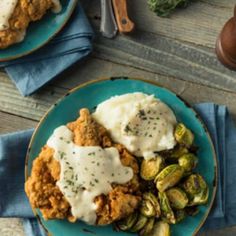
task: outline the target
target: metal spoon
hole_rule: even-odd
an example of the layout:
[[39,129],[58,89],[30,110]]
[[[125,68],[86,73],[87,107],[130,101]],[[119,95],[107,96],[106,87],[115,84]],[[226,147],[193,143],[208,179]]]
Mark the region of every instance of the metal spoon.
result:
[[108,38],[112,38],[116,36],[118,30],[114,15],[112,5],[112,0],[101,0],[101,22],[100,31],[101,31],[103,36]]

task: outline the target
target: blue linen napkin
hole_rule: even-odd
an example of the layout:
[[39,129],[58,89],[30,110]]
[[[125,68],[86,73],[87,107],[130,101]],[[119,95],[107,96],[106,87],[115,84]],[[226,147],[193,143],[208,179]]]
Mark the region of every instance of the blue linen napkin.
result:
[[0,63],[0,67],[4,67],[6,71],[17,87],[24,96],[32,94],[34,92],[50,81],[66,69],[89,54],[92,50],[91,41],[93,37],[93,31],[83,10],[80,4],[78,4],[71,18],[62,31],[45,46],[33,53],[22,58],[7,62]]
[[[236,177],[236,128],[225,106],[220,106],[210,103],[196,105],[195,108],[207,126],[213,140],[216,149],[219,165],[218,188],[216,199],[213,208],[202,229],[202,230],[215,229],[231,226],[236,224],[236,193],[235,189]],[[0,217],[18,217],[23,218],[23,223],[25,230],[27,236],[45,236],[45,233],[34,217],[25,194],[24,191],[24,162],[28,143],[32,134],[33,130],[29,130],[3,135],[0,136]]]

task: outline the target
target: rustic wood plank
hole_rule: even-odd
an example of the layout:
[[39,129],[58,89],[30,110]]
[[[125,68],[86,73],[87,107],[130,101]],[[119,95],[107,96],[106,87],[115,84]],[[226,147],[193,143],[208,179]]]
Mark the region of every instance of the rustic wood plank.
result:
[[221,0],[197,0],[199,1],[210,5],[217,6],[224,8],[230,8],[230,10],[235,2],[232,0],[223,1]]
[[0,110],[6,112],[10,113],[35,120],[39,120],[44,112],[57,100],[65,93],[65,89],[57,88],[55,93],[53,87],[49,86],[34,95],[30,97],[22,97],[19,92],[15,87],[15,85],[11,82],[6,74],[2,73],[0,75],[0,85],[1,83],[0,90]]
[[184,43],[161,36],[149,33],[143,33],[139,31],[129,37],[119,36],[114,40],[105,39],[101,36],[97,36],[95,43],[95,55],[101,58],[115,62],[135,67],[153,72],[176,77],[180,79],[227,90],[236,91],[236,72],[227,69],[219,63],[213,50]]
[[69,71],[63,74],[60,78],[44,88],[32,96],[28,97],[22,97],[16,89],[15,87],[5,74],[0,74],[0,111],[6,112],[35,120],[39,120],[52,104],[66,93],[70,89],[83,82],[95,79],[100,77],[121,76],[127,75],[125,76],[144,78],[152,80],[157,82],[161,85],[167,87],[183,97],[190,103],[205,102],[213,102],[227,105],[236,120],[236,109],[235,105],[236,101],[236,94],[228,92],[181,80],[171,77],[152,73],[132,67],[101,60],[92,57],[81,65],[77,65]]
[[[137,22],[137,27],[136,32],[127,36],[118,36],[115,40],[105,39],[98,32],[95,42],[95,48],[96,56],[115,62],[128,65],[147,70],[151,72],[165,74],[185,80],[203,84],[210,86],[227,90],[236,91],[236,73],[222,66],[216,57],[214,49],[199,45],[197,41],[186,40],[193,43],[184,42],[178,35],[171,37],[165,32],[158,30],[152,31],[152,25],[149,21],[146,25],[145,21],[153,14],[147,9],[145,12],[146,1],[133,2],[130,0],[129,3],[133,6],[129,8],[133,11],[130,15],[138,16],[142,13],[144,18],[141,23]],[[216,21],[212,17],[218,17],[218,14],[226,14],[214,12],[216,7],[219,10],[231,11],[232,0],[224,6],[215,6],[207,1],[202,2],[197,2],[207,6],[201,6],[202,10],[206,8],[206,16],[208,20],[205,25],[206,31],[211,32],[213,27],[211,21]],[[100,12],[99,7],[99,1],[90,0],[90,4],[86,4],[88,13],[95,29],[99,32],[99,27],[100,23],[99,16]],[[172,26],[181,34],[186,35],[186,29],[181,32],[181,27],[176,25],[177,18],[175,15],[174,19],[161,18],[160,29],[166,30],[168,32],[173,32]],[[191,23],[191,16],[186,16],[185,23],[186,27],[191,27],[195,33],[202,29],[197,23],[191,26],[187,25]],[[207,39],[207,33],[198,36],[205,42]],[[140,14],[134,10],[136,7],[140,8]],[[167,21],[171,21],[170,25],[164,25]],[[156,20],[160,20],[155,16],[151,16]],[[200,14],[198,8],[194,11]],[[200,15],[196,19],[203,19]],[[216,35],[215,33],[214,43],[215,45]],[[194,35],[195,40],[198,37]],[[195,8],[196,3],[193,4]],[[189,9],[188,7],[184,12]]]
[[[128,2],[130,18],[135,22],[137,29],[155,33],[175,39],[209,47],[214,48],[216,39],[223,25],[227,19],[233,15],[233,8],[235,4],[234,0],[221,1],[217,0],[197,1],[191,4],[185,9],[181,9],[172,14],[170,18],[162,18],[158,17],[148,9],[147,2],[146,0],[129,0]],[[88,5],[87,11],[90,17],[99,16],[100,14],[99,5],[99,1],[95,0],[90,0]]]
[[36,127],[36,126],[38,122],[33,120],[27,119],[17,116],[8,113],[2,112],[0,110],[0,134],[8,133],[11,132],[15,132],[17,131]]
[[29,235],[25,235],[25,233],[20,219],[12,218],[0,218],[0,235],[3,236],[27,236]]

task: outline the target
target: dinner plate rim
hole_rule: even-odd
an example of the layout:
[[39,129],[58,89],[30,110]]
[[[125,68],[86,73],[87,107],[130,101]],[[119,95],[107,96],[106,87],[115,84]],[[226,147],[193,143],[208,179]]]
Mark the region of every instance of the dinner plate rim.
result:
[[[48,39],[44,41],[37,46],[32,48],[33,49],[26,50],[25,52],[16,54],[11,56],[8,56],[4,58],[0,58],[0,62],[6,62],[21,58],[22,57],[26,56],[36,51],[44,46],[56,36],[65,26],[69,20],[71,16],[74,11],[77,4],[77,1],[75,0],[70,0],[72,1],[72,5],[67,14],[63,22],[54,33],[52,33]],[[30,24],[33,24],[35,22],[30,22]],[[0,54],[1,52],[1,50],[6,50],[4,49],[0,49]],[[57,13],[55,13],[54,12],[56,18]],[[16,44],[13,45],[17,45],[17,42]],[[49,13],[52,14],[54,14],[53,13]],[[40,21],[41,20],[37,21],[40,22]],[[11,46],[12,45],[8,46],[11,47]],[[5,48],[8,49],[8,48],[9,47]],[[26,33],[27,35],[27,32]]]
[[[61,102],[64,98],[80,89],[92,84],[94,84],[106,81],[121,80],[130,80],[139,81],[153,85],[166,90],[176,96],[179,100],[183,102],[186,107],[187,108],[192,110],[196,118],[201,124],[207,137],[210,144],[213,156],[214,168],[214,179],[212,189],[212,197],[208,207],[203,217],[193,233],[193,236],[197,234],[205,222],[212,208],[215,198],[217,190],[218,182],[218,161],[216,155],[216,153],[211,136],[210,135],[208,129],[203,121],[194,108],[179,95],[170,89],[165,86],[159,84],[158,82],[146,79],[138,78],[117,76],[117,77],[104,78],[100,78],[85,82],[75,87],[70,90],[60,98],[52,105],[50,107],[42,117],[39,121],[33,133],[28,146],[25,161],[25,183],[28,178],[28,164],[31,147],[34,141],[35,136],[42,122],[46,119],[48,115],[54,108],[57,104]],[[44,225],[40,217],[35,208],[31,207],[33,212],[36,217],[48,236],[52,236],[51,235],[48,230]]]

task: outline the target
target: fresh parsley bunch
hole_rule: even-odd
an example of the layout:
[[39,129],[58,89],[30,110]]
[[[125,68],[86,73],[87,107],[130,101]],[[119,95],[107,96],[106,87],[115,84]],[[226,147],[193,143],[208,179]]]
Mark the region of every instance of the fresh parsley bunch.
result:
[[169,16],[172,11],[174,11],[175,8],[180,7],[186,7],[192,0],[148,0],[148,4],[150,9],[151,10],[157,14],[158,16],[165,17]]

